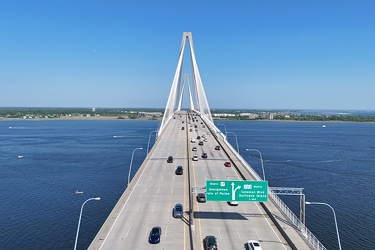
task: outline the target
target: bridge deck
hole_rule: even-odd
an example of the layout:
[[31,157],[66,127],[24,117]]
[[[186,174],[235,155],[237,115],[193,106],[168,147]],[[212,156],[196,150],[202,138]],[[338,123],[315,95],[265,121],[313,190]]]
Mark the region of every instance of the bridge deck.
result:
[[[244,249],[244,244],[249,240],[258,240],[264,249],[292,249],[259,203],[241,203],[237,206],[230,206],[225,202],[215,202],[197,203],[195,194],[191,192],[191,187],[204,187],[206,179],[219,180],[235,180],[242,179],[238,171],[243,172],[247,179],[252,179],[233,152],[223,144],[220,138],[216,139],[199,118],[189,124],[189,117],[186,112],[176,114],[159,138],[126,190],[91,244],[89,249],[203,249],[203,240],[205,236],[212,235],[216,236],[219,249]],[[283,227],[297,249],[310,249],[294,229],[270,204],[272,213],[276,213]],[[160,243],[156,245],[148,244],[148,236],[150,231],[153,226],[159,226],[163,229]],[[185,213],[181,219],[172,218],[172,209],[177,202],[183,204]],[[207,140],[202,147],[198,145],[197,135],[205,135]],[[184,175],[175,175],[175,170],[178,165],[184,166]],[[229,157],[238,168],[230,167],[224,167],[224,162],[229,161]],[[167,163],[167,159],[170,154],[174,157],[173,163]],[[220,143],[224,147],[221,151],[213,149]],[[197,162],[191,160],[193,154],[197,154],[199,158]],[[200,158],[204,151],[209,156],[205,159]],[[190,138],[196,138],[196,143],[190,143]],[[196,147],[198,151],[192,151],[192,147]],[[197,124],[197,132],[193,126]]]

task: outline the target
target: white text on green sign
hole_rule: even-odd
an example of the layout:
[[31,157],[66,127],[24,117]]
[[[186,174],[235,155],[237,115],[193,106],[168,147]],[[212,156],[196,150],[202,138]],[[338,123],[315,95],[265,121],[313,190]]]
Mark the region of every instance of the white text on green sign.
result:
[[207,201],[236,201],[259,202],[268,202],[268,181],[251,181],[229,180],[206,180],[206,197]]

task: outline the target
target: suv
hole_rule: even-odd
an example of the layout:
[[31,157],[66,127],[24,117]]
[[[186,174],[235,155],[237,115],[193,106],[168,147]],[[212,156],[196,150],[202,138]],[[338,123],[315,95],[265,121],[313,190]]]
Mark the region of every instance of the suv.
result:
[[202,158],[207,158],[207,153],[202,153]]
[[216,237],[212,236],[206,236],[204,240],[203,239],[204,249],[207,250],[216,250],[218,249],[217,244]]
[[167,163],[173,163],[173,156],[169,156],[167,160]]
[[178,166],[175,171],[175,174],[178,175],[183,175],[183,167],[182,166]]
[[258,242],[254,240],[249,240],[247,243],[247,248],[250,250],[262,250],[261,246],[260,246],[259,242]]

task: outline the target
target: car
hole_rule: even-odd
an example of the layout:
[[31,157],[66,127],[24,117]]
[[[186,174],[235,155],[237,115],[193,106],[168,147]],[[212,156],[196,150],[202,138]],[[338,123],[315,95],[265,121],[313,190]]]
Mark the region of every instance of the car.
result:
[[161,234],[162,234],[161,229],[160,227],[156,226],[157,227],[153,227],[150,232],[148,241],[150,242],[148,243],[154,244],[158,244],[160,242]]
[[231,167],[231,163],[228,161],[223,164],[227,167]]
[[192,151],[197,151],[197,148],[196,147],[192,147]]
[[216,237],[214,236],[206,236],[204,240],[203,239],[204,249],[207,250],[216,250],[218,249],[217,244]]
[[191,143],[195,143],[195,139],[193,138],[191,138]]
[[197,196],[197,201],[201,203],[205,203],[206,201],[206,194],[204,193],[198,193]]
[[233,206],[238,206],[238,202],[236,201],[228,201],[228,203],[227,201],[228,205]]
[[262,250],[261,246],[260,246],[259,242],[258,242],[254,240],[249,240],[247,243],[247,248],[250,250]]
[[184,130],[184,127],[182,127],[181,130]]
[[198,145],[203,146],[203,141],[199,141]]
[[175,174],[178,175],[183,175],[183,167],[182,166],[178,166],[175,171]]
[[202,153],[202,158],[207,158],[207,153]]
[[198,161],[198,156],[197,155],[193,155],[192,161],[193,160],[194,161]]
[[176,218],[182,218],[183,212],[183,205],[181,204],[176,204],[174,208],[173,209],[173,217]]
[[194,130],[190,129],[189,132],[192,132]]
[[202,138],[199,136],[198,135],[196,139],[198,139],[198,140]]
[[167,160],[167,163],[173,163],[173,156],[169,156]]
[[216,145],[215,150],[220,150],[220,146],[217,146]]

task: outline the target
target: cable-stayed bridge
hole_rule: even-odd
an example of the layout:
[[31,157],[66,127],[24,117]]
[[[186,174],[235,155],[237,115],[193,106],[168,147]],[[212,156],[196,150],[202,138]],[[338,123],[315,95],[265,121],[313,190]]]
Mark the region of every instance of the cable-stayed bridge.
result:
[[[158,131],[158,137],[156,142],[90,246],[90,249],[206,249],[206,236],[214,236],[219,249],[247,249],[248,240],[258,241],[264,249],[326,249],[278,197],[274,189],[268,187],[267,202],[235,202],[231,200],[221,202],[209,201],[210,191],[206,181],[222,183],[232,182],[232,197],[234,197],[234,181],[254,181],[258,183],[265,183],[258,175],[227,141],[225,135],[214,125],[196,61],[191,32],[184,32],[176,70],[161,126]],[[183,59],[188,41],[191,63],[191,81],[182,71]],[[150,230],[154,227],[161,227],[160,243],[154,244],[149,243]],[[183,207],[181,216],[173,217],[175,204],[181,204]],[[182,110],[182,100],[187,88],[189,108]],[[218,195],[226,195],[223,185],[217,189]],[[183,166],[183,174],[177,174],[176,170],[177,166]],[[198,193],[206,194],[206,202],[198,197]],[[167,159],[173,157],[173,161]]]

